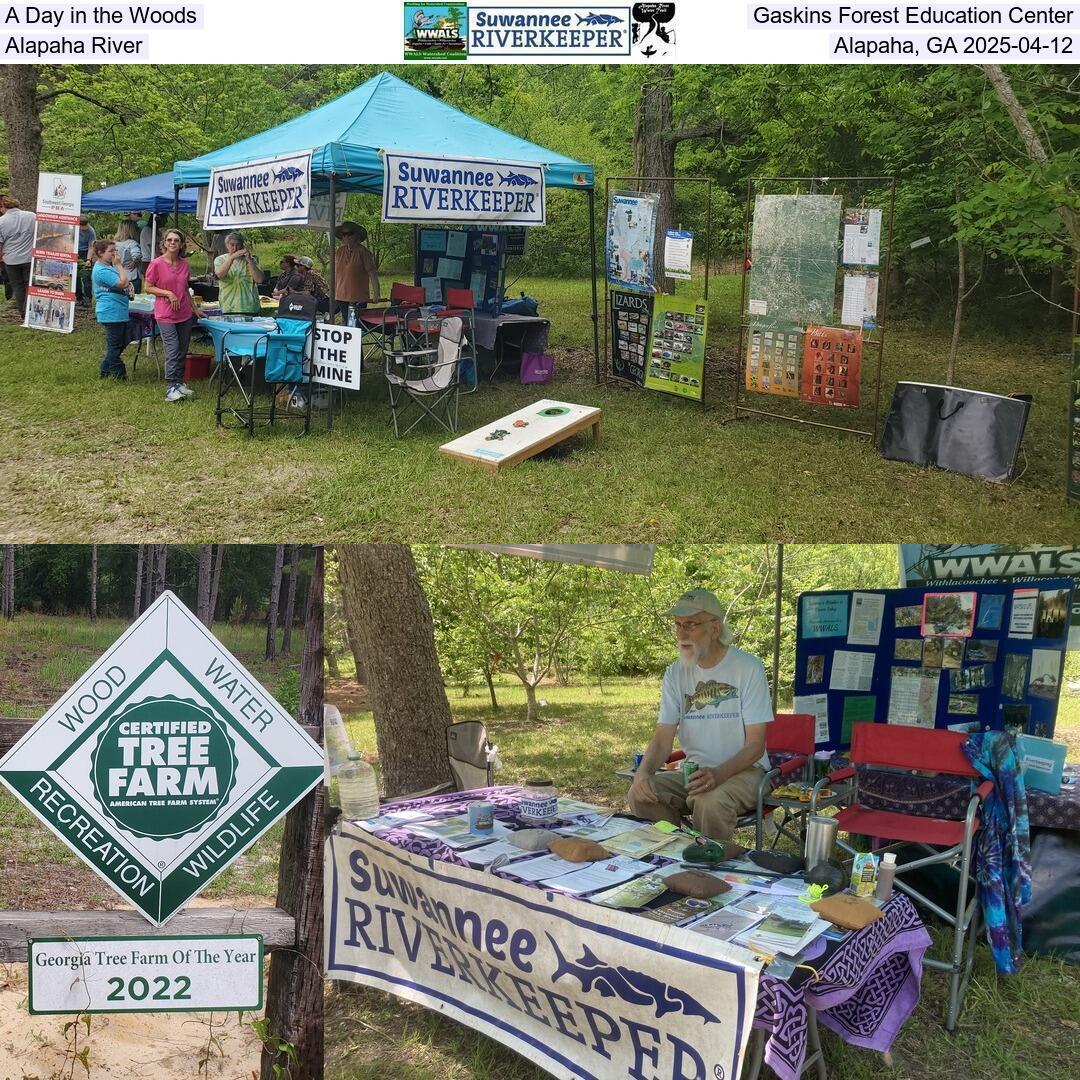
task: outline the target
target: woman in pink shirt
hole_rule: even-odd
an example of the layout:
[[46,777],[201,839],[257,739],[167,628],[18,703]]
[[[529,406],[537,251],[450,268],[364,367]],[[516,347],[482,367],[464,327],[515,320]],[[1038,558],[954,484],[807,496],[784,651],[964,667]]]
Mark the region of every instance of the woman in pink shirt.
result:
[[188,289],[190,270],[186,257],[186,238],[179,230],[169,229],[163,239],[163,254],[149,263],[145,276],[146,292],[156,297],[154,316],[160,330],[165,356],[166,401],[177,402],[195,393],[184,383],[184,367],[194,314]]

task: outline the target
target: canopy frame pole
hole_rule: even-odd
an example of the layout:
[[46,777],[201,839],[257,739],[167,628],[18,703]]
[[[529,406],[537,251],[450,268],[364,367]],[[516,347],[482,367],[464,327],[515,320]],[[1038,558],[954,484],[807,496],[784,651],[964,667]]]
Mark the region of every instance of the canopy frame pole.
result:
[[[336,275],[336,173],[331,171],[329,175],[329,194],[330,216],[328,231],[328,249],[329,255],[328,268],[329,322],[332,326],[337,320]],[[332,432],[334,415],[334,387],[329,390],[327,430]],[[343,408],[345,390],[341,389],[341,395]],[[309,394],[314,391],[309,385]]]
[[777,543],[776,549],[775,594],[773,638],[773,653],[771,699],[772,709],[775,715],[777,702],[780,665],[782,602],[783,574],[784,560],[784,543]]
[[[174,184],[173,217],[173,227],[179,230],[179,223],[180,185]],[[156,225],[156,216],[155,223]]]
[[592,313],[594,356],[594,381],[597,386],[601,382],[598,319],[597,259],[596,254],[595,219],[595,196],[594,187],[590,187],[587,192],[588,198],[589,231],[592,301]]

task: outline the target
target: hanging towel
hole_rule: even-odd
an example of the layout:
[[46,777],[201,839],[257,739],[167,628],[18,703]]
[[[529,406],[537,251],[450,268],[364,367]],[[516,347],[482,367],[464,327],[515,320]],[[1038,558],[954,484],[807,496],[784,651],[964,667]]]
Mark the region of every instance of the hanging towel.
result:
[[1022,912],[1031,895],[1030,841],[1026,792],[1014,736],[1006,732],[975,732],[963,744],[964,752],[974,768],[995,785],[980,811],[981,826],[976,836],[975,869],[979,898],[987,930],[987,936],[998,972],[1010,974],[1017,970],[1022,960]]

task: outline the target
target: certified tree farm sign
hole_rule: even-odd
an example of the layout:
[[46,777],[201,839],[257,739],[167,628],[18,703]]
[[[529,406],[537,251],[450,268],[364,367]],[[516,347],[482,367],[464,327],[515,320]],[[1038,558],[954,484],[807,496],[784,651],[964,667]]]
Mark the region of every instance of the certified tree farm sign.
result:
[[17,797],[105,880],[157,927],[163,925],[323,778],[322,750],[174,595],[166,591],[0,761],[0,777]]

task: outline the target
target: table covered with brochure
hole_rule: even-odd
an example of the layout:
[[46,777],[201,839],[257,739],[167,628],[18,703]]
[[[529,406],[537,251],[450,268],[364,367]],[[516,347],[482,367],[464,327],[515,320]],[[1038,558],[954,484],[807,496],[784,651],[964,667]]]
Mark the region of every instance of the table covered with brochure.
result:
[[[797,1078],[807,1052],[809,1009],[816,1009],[820,1022],[854,1045],[886,1051],[919,999],[922,956],[931,939],[908,899],[898,894],[884,904],[881,917],[860,931],[844,931],[821,918],[806,904],[803,878],[769,872],[740,855],[716,866],[693,868],[722,882],[724,891],[705,899],[673,892],[664,882],[689,868],[683,855],[694,836],[569,798],[559,798],[556,816],[540,823],[519,815],[524,788],[497,787],[386,804],[377,819],[339,823],[327,847],[327,975],[366,983],[440,1010],[532,1056],[556,1076],[616,1076],[644,1062],[665,1075],[737,1076],[752,1026],[766,1033],[765,1061],[784,1080]],[[535,851],[519,845],[539,830],[600,844],[605,856],[578,863],[553,854],[540,836]],[[492,832],[470,832],[469,805],[491,804]]]

